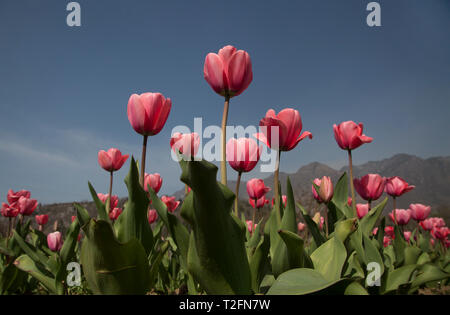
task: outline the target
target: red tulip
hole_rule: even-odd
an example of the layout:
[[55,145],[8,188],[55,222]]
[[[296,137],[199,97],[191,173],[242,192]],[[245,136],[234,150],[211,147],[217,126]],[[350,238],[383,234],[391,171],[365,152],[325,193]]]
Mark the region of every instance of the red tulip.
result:
[[347,202],[348,206],[351,207],[352,205],[352,198],[350,197],[348,197]]
[[37,215],[36,214],[35,219],[38,225],[44,225],[48,222],[49,216],[45,214],[41,215]]
[[148,186],[150,186],[156,194],[159,192],[162,185],[162,178],[159,173],[149,174],[146,173],[145,175],[144,182],[144,188],[148,193]]
[[[269,203],[269,201],[264,197],[266,196],[262,196],[261,198],[257,200],[256,204],[256,208],[259,209],[263,207],[265,205]],[[250,198],[249,197],[249,202],[252,207],[255,208],[255,200]]]
[[321,216],[320,219],[319,229],[322,230],[323,228],[324,221],[324,217]]
[[391,238],[395,238],[395,232],[394,227],[390,226],[386,226],[385,229],[385,235],[386,235]]
[[162,196],[161,199],[161,200],[166,206],[168,211],[172,213],[174,212],[179,205],[180,203],[180,201],[176,201],[175,197]]
[[109,218],[113,221],[117,220],[117,219],[121,214],[123,212],[121,208],[118,208],[116,207],[112,209],[109,213]]
[[264,181],[260,179],[253,178],[247,182],[247,192],[249,196],[250,199],[255,199],[257,200],[264,196],[269,190],[270,192],[270,188],[265,186]]
[[18,201],[17,204],[19,209],[19,213],[25,216],[27,215],[31,215],[37,207],[38,203],[36,199],[31,199],[21,196]]
[[[284,207],[286,207],[287,203],[287,197],[286,195],[282,195],[282,202]],[[271,205],[272,203],[272,207],[273,207],[275,202],[275,198],[272,198]]]
[[148,212],[148,218],[149,224],[150,224],[154,223],[157,219],[158,218],[157,211],[153,209],[150,209]]
[[200,143],[200,137],[196,132],[184,134],[177,132],[172,135],[170,142],[171,149],[176,153],[178,153],[178,151],[182,154],[186,156],[195,156],[198,151]]
[[299,222],[297,226],[299,232],[303,231],[305,228],[305,224],[301,222]]
[[372,232],[373,235],[375,236],[378,232],[378,227],[375,227]]
[[388,246],[392,243],[392,239],[387,236],[384,236],[383,240],[383,244],[385,248],[386,247]]
[[131,95],[128,102],[127,113],[129,121],[134,130],[138,133],[145,136],[152,136],[157,134],[161,131],[165,124],[171,109],[172,103],[169,97],[166,99],[161,93],[144,93],[140,95],[135,94]]
[[219,50],[218,54],[210,53],[206,56],[204,67],[204,78],[215,92],[223,96],[227,96],[232,97],[241,94],[250,84],[253,77],[251,60],[249,54],[241,49],[237,51],[235,47],[228,45]]
[[[259,125],[262,126],[262,133],[258,133],[254,135],[256,138],[264,143],[270,148],[277,150],[278,148],[273,148],[272,143],[278,140],[278,145],[280,151],[289,151],[295,148],[299,142],[308,137],[312,140],[312,134],[308,131],[301,133],[302,129],[302,124],[301,117],[298,111],[290,108],[287,108],[280,111],[277,116],[273,109],[268,110],[265,117],[261,120]],[[276,132],[273,127],[278,127],[278,134],[275,134],[272,138],[272,131]]]
[[430,213],[431,212],[431,208],[430,206],[426,206],[422,204],[410,204],[409,208],[411,211],[411,216],[414,220],[418,221],[422,221],[426,219]]
[[432,230],[434,226],[434,223],[433,218],[428,218],[430,219],[427,219],[420,221],[419,225],[425,230],[428,231]]
[[259,160],[261,154],[262,148],[258,147],[257,143],[253,139],[245,138],[241,138],[237,139],[233,138],[230,138],[226,146],[226,158],[231,167],[238,172],[249,172],[255,167]]
[[251,234],[253,233],[253,229],[257,229],[256,228],[258,224],[253,224],[253,221],[251,220],[247,220],[246,222],[249,233]]
[[450,231],[448,227],[438,227],[434,226],[431,232],[434,237],[440,240],[445,240],[450,233]]
[[365,203],[367,204],[357,204],[356,207],[358,218],[361,219],[369,212],[369,204]]
[[19,209],[17,203],[17,202],[10,204],[2,203],[1,211],[1,215],[5,217],[10,217],[8,218],[16,217],[19,213]]
[[18,201],[20,197],[30,198],[31,197],[31,193],[30,192],[26,190],[22,190],[15,192],[11,189],[10,188],[7,194],[7,199],[9,204],[12,204]]
[[363,144],[372,142],[373,138],[365,136],[363,133],[363,124],[361,123],[358,125],[352,121],[341,122],[338,126],[335,124],[333,125],[334,133],[336,141],[342,150],[352,150],[357,148]]
[[412,232],[408,231],[404,231],[404,237],[407,242],[409,242],[410,238],[412,234]]
[[111,172],[119,170],[123,165],[129,156],[130,155],[122,155],[121,151],[115,148],[110,148],[107,152],[101,149],[98,153],[98,162],[101,167],[107,171]]
[[74,222],[77,217],[78,216],[72,216],[71,218],[71,222]]
[[[388,215],[395,224],[395,219],[396,218],[398,226],[399,225],[407,225],[411,217],[411,212],[408,208],[408,210],[400,209],[395,209]],[[394,217],[394,210],[395,212],[395,218]]]
[[[119,200],[117,195],[112,195],[110,202],[110,210],[112,210],[117,207]],[[106,203],[109,197],[109,194],[105,194],[99,193],[97,195],[100,200],[104,203]]]
[[405,193],[410,191],[416,187],[412,185],[410,185],[404,180],[400,177],[396,176],[395,177],[391,177],[386,180],[385,190],[387,194],[393,197],[398,197],[404,194]]
[[55,232],[48,234],[47,239],[48,246],[50,250],[54,252],[58,252],[61,248],[63,243],[62,238],[62,236],[60,232]]
[[382,194],[384,190],[385,184],[385,178],[377,174],[367,174],[360,179],[356,178],[353,181],[356,190],[360,196],[364,199],[368,201],[373,201],[378,199]]

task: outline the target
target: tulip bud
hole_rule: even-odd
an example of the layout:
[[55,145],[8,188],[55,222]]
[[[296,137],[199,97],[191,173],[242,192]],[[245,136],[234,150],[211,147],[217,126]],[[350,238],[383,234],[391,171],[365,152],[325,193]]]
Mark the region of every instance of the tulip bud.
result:
[[129,156],[130,155],[122,155],[122,154],[119,149],[114,148],[112,148],[107,151],[101,150],[98,153],[98,162],[101,167],[107,171],[110,172],[116,171],[120,169],[123,165]]
[[152,188],[156,195],[159,192],[162,185],[163,180],[159,173],[149,174],[146,173],[144,179],[144,189],[147,193],[148,191],[148,187]]
[[62,236],[60,232],[55,232],[48,234],[47,239],[48,246],[50,250],[54,252],[58,252],[61,248],[63,243],[62,238]]
[[149,224],[150,224],[154,223],[157,219],[158,218],[157,211],[153,209],[150,209],[148,212],[148,218]]
[[264,181],[260,179],[253,178],[247,182],[247,192],[249,196],[250,199],[255,199],[257,200],[264,196],[269,190],[270,192],[270,188],[265,186]]
[[363,134],[363,125],[361,122],[358,126],[354,121],[347,121],[343,122],[337,126],[335,123],[333,126],[335,139],[340,148],[344,150],[352,150],[357,148],[363,144],[372,142],[373,138],[368,137]]

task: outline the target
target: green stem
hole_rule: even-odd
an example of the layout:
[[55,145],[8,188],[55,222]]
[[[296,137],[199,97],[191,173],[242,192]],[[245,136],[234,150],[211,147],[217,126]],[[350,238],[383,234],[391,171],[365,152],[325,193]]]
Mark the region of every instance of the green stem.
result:
[[353,180],[353,168],[352,155],[351,150],[348,150],[349,166],[350,179],[350,183],[352,199],[352,206],[354,214],[354,215],[357,219],[356,203],[355,196],[355,192]]
[[236,181],[235,200],[235,216],[239,218],[238,208],[239,190],[241,178],[242,172],[238,172],[237,183]]
[[106,210],[108,215],[109,215],[111,206],[112,191],[113,183],[113,171],[111,171],[110,174],[110,178],[109,193],[108,198],[106,204]]
[[255,198],[255,207],[253,209],[252,224],[252,234],[253,236],[253,232],[255,231],[255,219],[256,211],[257,201]]
[[277,214],[276,212],[278,222],[281,223],[281,217],[280,200],[279,181],[279,168],[280,164],[281,152],[279,149],[277,153],[277,158],[275,167],[274,178],[274,185],[275,205],[276,205],[275,209],[277,209]]
[[143,188],[144,188],[145,169],[147,144],[148,135],[144,135],[143,138],[143,142],[141,159],[141,163],[140,178],[140,183]]
[[227,185],[227,180],[226,159],[226,129],[229,106],[230,95],[226,95],[225,98],[224,108],[223,113],[222,122],[221,129],[222,127],[221,138],[221,149],[222,153],[221,160],[221,182],[223,185]]
[[398,225],[396,213],[396,198],[397,197],[393,196],[393,210],[394,224],[397,225]]

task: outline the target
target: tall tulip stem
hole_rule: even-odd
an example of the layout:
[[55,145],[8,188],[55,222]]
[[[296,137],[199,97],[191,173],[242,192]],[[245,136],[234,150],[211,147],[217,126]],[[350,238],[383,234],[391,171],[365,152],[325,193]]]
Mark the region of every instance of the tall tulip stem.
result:
[[276,215],[277,215],[278,222],[281,223],[281,217],[280,200],[279,181],[279,169],[280,163],[281,151],[277,151],[277,158],[275,167],[274,178],[274,186],[275,202],[277,211]]
[[238,204],[239,200],[238,201],[239,195],[239,190],[241,178],[242,172],[238,172],[237,182],[236,182],[235,199],[235,216],[239,218],[238,208]]
[[352,199],[352,206],[355,218],[356,217],[357,217],[356,205],[355,194],[355,190],[353,180],[353,170],[352,155],[351,150],[348,150],[349,166],[350,179],[350,183]]
[[106,204],[107,210],[106,210],[108,214],[110,213],[111,203],[112,194],[113,180],[113,171],[111,171],[110,174],[110,180],[109,191],[109,195]]
[[255,207],[253,208],[252,223],[252,236],[255,230],[255,221],[256,211],[257,201],[255,198]]
[[229,104],[230,96],[226,94],[225,99],[223,114],[222,121],[221,129],[222,127],[221,138],[221,149],[222,153],[221,160],[221,183],[225,185],[227,185],[227,180],[226,159],[226,132],[227,120],[229,108]]
[[329,232],[328,219],[328,203],[326,206],[324,217],[325,216],[324,220],[325,222],[325,230],[326,238],[328,239]]
[[147,141],[148,137],[149,136],[145,135],[143,137],[143,142],[141,159],[141,163],[140,178],[140,183],[143,188],[144,188],[145,169],[146,153],[147,145]]
[[393,200],[393,212],[394,224],[397,225],[398,225],[397,221],[396,210],[396,198],[394,195]]

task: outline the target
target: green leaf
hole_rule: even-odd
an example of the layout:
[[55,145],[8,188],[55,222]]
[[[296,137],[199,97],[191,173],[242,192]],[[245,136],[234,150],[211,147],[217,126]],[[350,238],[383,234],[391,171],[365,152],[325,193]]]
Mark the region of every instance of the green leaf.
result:
[[260,287],[264,278],[266,270],[269,266],[269,262],[268,255],[270,246],[269,237],[268,235],[264,235],[260,240],[260,243],[259,243],[250,259],[250,268],[252,280],[252,288],[254,293],[260,293]]
[[450,274],[444,271],[435,265],[433,264],[424,264],[420,269],[420,270],[414,280],[412,281],[411,286],[409,293],[413,293],[415,291],[420,287],[425,284],[429,282],[437,281],[441,280],[448,279],[450,278]]
[[20,247],[28,256],[31,259],[36,263],[41,265],[42,267],[47,268],[48,268],[47,261],[48,261],[48,257],[42,252],[26,242],[19,234],[16,230],[14,230],[13,235],[14,240],[15,240]]
[[308,228],[312,235],[317,246],[321,245],[326,241],[325,237],[321,234],[318,226],[312,219],[307,212],[298,202],[297,205],[300,209],[304,220],[307,225]]
[[305,253],[304,248],[304,242],[302,238],[296,234],[290,231],[280,230],[279,233],[286,246],[287,250],[289,265],[289,269],[308,267],[306,268],[312,268],[313,264],[309,256]]
[[334,230],[334,234],[336,238],[342,242],[346,242],[344,241],[355,231],[357,227],[357,223],[358,223],[356,218],[353,218],[349,219],[337,222]]
[[380,217],[386,204],[388,199],[387,200],[387,196],[384,200],[372,209],[360,220],[359,225],[362,232],[364,234],[367,236],[371,235],[376,223]]
[[349,255],[348,261],[348,265],[346,271],[345,270],[344,276],[354,278],[365,278],[365,274],[360,262],[358,256],[354,250],[350,256]]
[[368,293],[366,289],[359,283],[355,281],[348,285],[344,293],[346,295],[368,295]]
[[387,293],[391,291],[396,290],[402,285],[409,283],[413,272],[417,267],[416,265],[406,265],[408,266],[403,266],[394,270],[390,272],[388,272],[386,280],[385,281],[384,280],[382,285],[383,287],[382,292]]
[[416,264],[420,255],[422,254],[422,250],[420,248],[413,246],[407,246],[405,249],[405,255],[404,253],[405,259],[405,263],[403,264],[407,265]]
[[217,167],[213,164],[206,161],[182,161],[179,162],[182,169],[181,180],[193,190],[182,204],[181,215],[192,227],[188,255],[188,269],[208,294],[250,294],[252,290],[251,275],[245,247],[245,226],[240,219],[231,214],[231,210],[235,195],[225,186],[216,181]]
[[405,256],[405,249],[407,245],[402,234],[397,224],[394,228],[395,234],[395,238],[393,241],[393,246],[395,251],[396,259],[396,265],[399,266],[404,262]]
[[17,268],[28,273],[36,279],[46,287],[51,293],[56,294],[57,292],[54,279],[44,274],[41,270],[35,263],[28,255],[21,255],[16,259],[14,263]]
[[[354,217],[353,210],[347,205],[348,199],[348,181],[347,174],[344,172],[335,185],[333,197],[330,203],[335,209],[339,210],[340,214],[346,218],[350,219]],[[339,217],[339,212],[335,214]]]
[[150,280],[150,272],[146,253],[140,242],[136,239],[132,239],[126,243],[121,243],[116,239],[111,226],[108,222],[102,220],[96,221],[91,219],[84,229],[86,232],[86,236],[83,241],[81,251],[81,262],[85,276],[90,288],[94,294],[145,294],[149,288]]
[[129,197],[122,214],[118,218],[114,226],[116,230],[118,239],[122,242],[128,242],[129,240],[136,239],[140,241],[148,256],[154,245],[153,233],[148,220],[148,209],[149,201],[146,193],[139,183],[139,173],[133,156],[130,165],[130,170],[125,179],[125,181],[128,191]]
[[76,217],[75,219],[71,224],[66,234],[66,236],[62,247],[60,252],[61,262],[64,267],[75,257],[75,248],[77,244],[78,240],[78,236],[80,231],[80,226]]
[[381,276],[384,272],[384,264],[383,259],[378,249],[377,248],[368,236],[364,235],[363,236],[363,240],[365,255],[366,260],[365,261],[366,266],[372,262],[378,263],[380,267],[380,270]]
[[275,281],[267,293],[269,295],[301,295],[313,293],[327,288],[341,281],[341,279],[332,281],[325,279],[321,273],[312,269],[302,268],[292,269],[280,275]]
[[149,286],[150,288],[154,287],[155,283],[156,282],[159,269],[159,267],[163,258],[169,247],[169,241],[168,243],[167,241],[162,244],[160,249],[157,253],[155,258],[151,265],[149,275],[150,273],[150,282]]
[[97,193],[94,188],[90,182],[88,182],[89,189],[92,197],[96,206],[98,215],[98,218],[105,221],[110,222],[109,216],[105,205],[98,197]]
[[319,272],[326,280],[331,281],[335,281],[341,278],[342,269],[347,257],[347,253],[345,247],[341,241],[334,237],[323,244],[312,253],[311,257],[312,263],[313,261],[315,271]]

